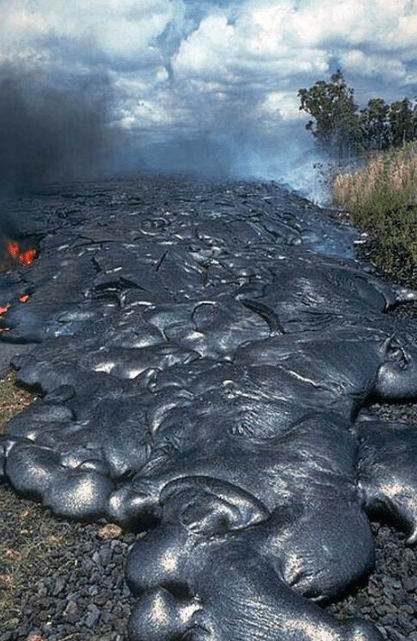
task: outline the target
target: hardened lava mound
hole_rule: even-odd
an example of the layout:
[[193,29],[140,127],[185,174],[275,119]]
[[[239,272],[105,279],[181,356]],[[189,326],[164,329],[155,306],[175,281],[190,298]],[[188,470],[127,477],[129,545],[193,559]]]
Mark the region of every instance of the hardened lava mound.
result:
[[410,546],[417,541],[417,436],[413,425],[381,422],[368,408],[375,401],[399,402],[417,397],[417,324],[385,313],[392,307],[417,299],[416,293],[379,280],[353,260],[351,231],[302,198],[271,184],[206,182],[180,177],[145,177],[135,180],[52,189],[16,206],[14,215],[24,234],[37,238],[38,256],[30,267],[20,266],[4,276],[8,300],[1,322],[3,343],[33,346],[12,360],[21,382],[42,389],[43,400],[11,420],[1,441],[0,474],[22,495],[39,500],[60,516],[91,520],[102,517],[147,535],[139,537],[126,560],[126,580],[137,600],[129,621],[130,641],[253,641],[378,641],[383,638],[373,624],[359,619],[336,621],[319,605],[342,594],[374,567],[374,544],[369,518],[382,513],[406,533]]

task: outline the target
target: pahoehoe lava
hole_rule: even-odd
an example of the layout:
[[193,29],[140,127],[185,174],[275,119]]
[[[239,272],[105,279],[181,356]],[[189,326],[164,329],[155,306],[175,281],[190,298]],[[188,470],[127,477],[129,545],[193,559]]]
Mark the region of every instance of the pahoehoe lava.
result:
[[3,318],[2,343],[27,346],[13,360],[20,382],[41,388],[43,399],[11,420],[0,443],[0,476],[22,495],[39,500],[59,516],[85,520],[105,518],[141,534],[127,557],[126,579],[136,601],[129,623],[129,640],[268,641],[378,641],[382,634],[367,620],[336,621],[319,606],[343,593],[374,567],[374,543],[369,518],[381,513],[406,534],[410,546],[417,541],[417,437],[414,425],[382,422],[368,408],[375,400],[397,403],[417,396],[417,324],[412,320],[386,314],[389,309],[417,298],[414,292],[378,279],[353,259],[353,230],[331,218],[309,202],[272,184],[208,182],[188,177],[155,177],[52,188],[37,196],[13,205],[7,200],[23,236],[36,237],[40,255],[31,267],[2,274],[3,294],[10,306]]

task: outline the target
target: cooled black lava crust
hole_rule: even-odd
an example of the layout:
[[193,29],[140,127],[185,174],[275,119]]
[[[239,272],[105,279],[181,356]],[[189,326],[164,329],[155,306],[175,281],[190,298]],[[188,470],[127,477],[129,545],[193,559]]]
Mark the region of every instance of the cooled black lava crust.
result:
[[[0,633],[0,641],[21,640],[37,634],[46,641],[140,639],[145,634],[163,641],[217,628],[217,638],[230,639],[221,599],[228,599],[228,578],[211,580],[207,569],[220,559],[244,587],[253,554],[283,594],[271,606],[276,627],[256,617],[250,621],[262,639],[287,639],[286,632],[276,633],[278,625],[299,625],[308,641],[323,633],[334,639],[403,639],[417,640],[416,554],[405,542],[414,540],[417,517],[413,457],[417,444],[413,431],[416,417],[416,329],[415,294],[378,277],[354,260],[353,242],[357,232],[298,196],[271,184],[203,181],[196,178],[145,176],[135,179],[51,187],[37,195],[1,202],[22,238],[40,248],[35,265],[2,275],[1,304],[12,304],[3,318],[0,351],[15,345],[18,355],[12,361],[22,383],[40,387],[45,397],[32,409],[9,422],[0,459],[7,509],[3,518],[16,523],[15,536],[9,527],[4,533],[9,549],[18,544],[21,504],[8,494],[7,482],[24,496],[38,499],[62,519],[57,526],[66,538],[48,565],[33,566],[35,581],[14,595],[14,612]],[[131,531],[104,543],[96,534],[107,519]],[[152,614],[155,599],[170,599],[169,622],[163,626]],[[255,570],[251,580],[260,603],[271,597]],[[332,572],[317,549],[321,536],[331,555]],[[198,551],[195,561],[181,557],[192,537]],[[176,558],[174,574],[167,576],[163,554]],[[128,549],[137,538],[126,567],[132,598],[122,576]],[[407,489],[387,497],[387,479]],[[375,625],[342,623],[357,615]],[[397,460],[390,460],[391,425]],[[177,627],[185,621],[184,608],[191,613],[187,630]],[[299,602],[296,618],[287,608]],[[22,293],[31,296],[26,304],[18,302]],[[74,524],[67,519],[89,520],[90,524]],[[244,624],[238,622],[241,638],[246,638]]]

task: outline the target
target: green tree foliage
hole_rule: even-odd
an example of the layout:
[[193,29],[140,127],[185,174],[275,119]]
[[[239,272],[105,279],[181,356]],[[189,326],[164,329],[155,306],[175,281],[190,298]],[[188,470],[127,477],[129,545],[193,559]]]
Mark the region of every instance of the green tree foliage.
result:
[[312,132],[319,146],[332,155],[341,158],[354,155],[358,155],[370,150],[384,150],[417,139],[417,108],[407,98],[388,104],[381,98],[371,98],[365,109],[359,110],[354,98],[354,89],[348,87],[341,71],[339,70],[331,76],[330,82],[318,81],[309,89],[300,89],[298,93],[300,100],[300,108],[313,117],[306,125],[306,129]]
[[361,142],[366,144],[368,149],[375,150],[380,150],[388,148],[391,144],[391,140],[389,116],[390,108],[382,98],[371,98],[368,103],[367,108],[362,110],[360,114],[359,119],[361,130]]
[[314,86],[309,89],[300,89],[298,94],[301,100],[300,109],[305,111],[313,117],[315,122],[311,120],[306,124],[306,129],[312,132],[319,146],[332,153],[344,154],[350,151],[351,147],[358,143],[360,139],[360,127],[356,113],[358,108],[354,100],[354,90],[347,87],[343,74],[338,69],[337,73],[333,74],[329,83],[321,80],[316,82]]
[[413,111],[410,101],[406,98],[400,101],[392,103],[389,112],[389,124],[391,132],[392,141],[392,145],[396,147],[401,145],[405,142],[409,142],[417,138],[417,113],[415,108]]

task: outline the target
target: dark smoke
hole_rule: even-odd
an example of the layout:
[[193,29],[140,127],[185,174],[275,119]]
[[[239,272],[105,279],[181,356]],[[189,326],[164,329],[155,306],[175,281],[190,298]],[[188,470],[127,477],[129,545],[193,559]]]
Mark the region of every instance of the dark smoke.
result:
[[107,125],[112,99],[111,89],[106,74],[99,72],[66,76],[65,81],[52,75],[48,77],[43,73],[31,73],[4,66],[0,71],[0,189],[2,193],[12,194],[35,191],[46,183],[83,178],[98,171],[110,152],[110,139]]

